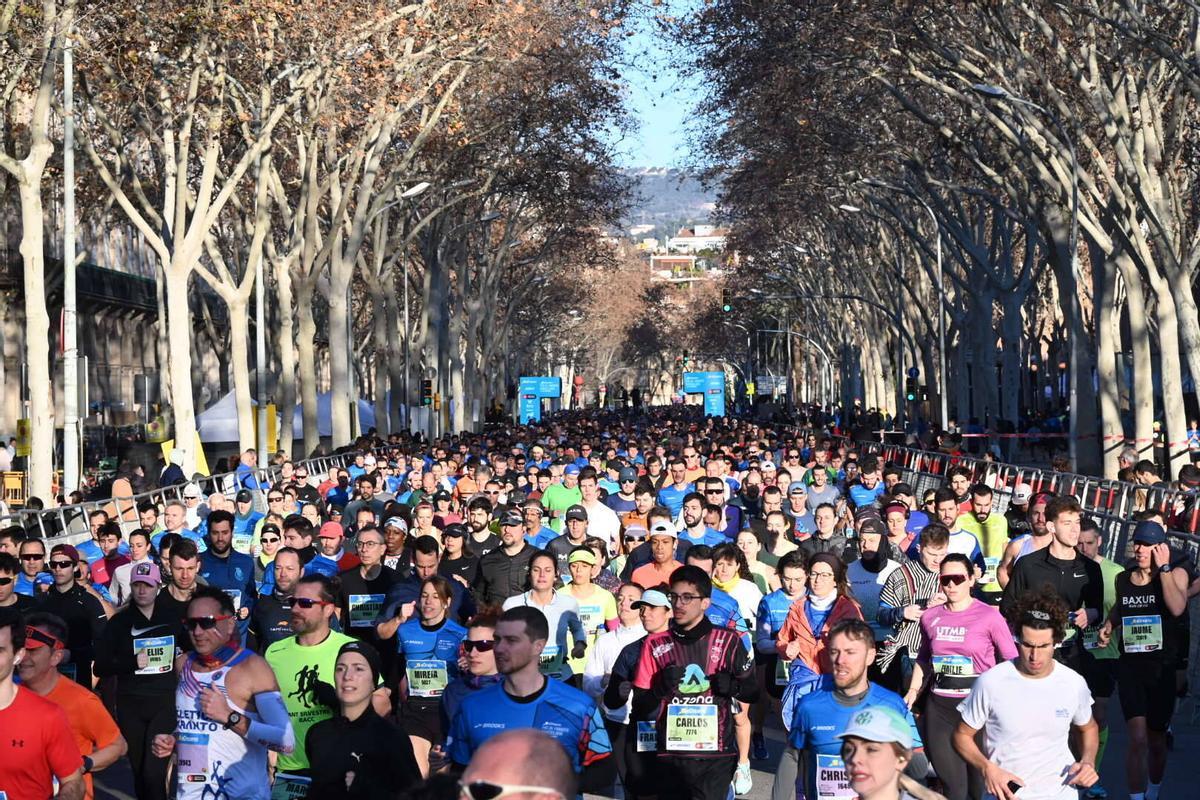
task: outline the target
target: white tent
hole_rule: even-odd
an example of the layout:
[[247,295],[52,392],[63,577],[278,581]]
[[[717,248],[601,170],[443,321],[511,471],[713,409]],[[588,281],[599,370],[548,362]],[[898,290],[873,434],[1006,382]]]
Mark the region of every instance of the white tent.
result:
[[[331,409],[331,393],[318,393],[317,402],[318,434],[322,437],[328,437],[332,435]],[[357,408],[360,430],[366,431],[375,425],[375,414],[374,405],[360,398],[357,402]],[[294,438],[303,438],[303,410],[301,405],[297,405],[294,417],[293,430]]]
[[196,416],[196,422],[201,442],[206,443],[216,443],[235,442],[239,441],[237,408],[235,394],[231,391],[207,409]]

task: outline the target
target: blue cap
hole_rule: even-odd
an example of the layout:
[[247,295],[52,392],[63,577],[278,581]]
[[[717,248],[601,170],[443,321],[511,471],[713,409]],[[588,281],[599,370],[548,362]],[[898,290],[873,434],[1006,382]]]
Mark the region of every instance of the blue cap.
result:
[[1165,544],[1168,540],[1165,530],[1161,525],[1151,520],[1143,520],[1137,524],[1133,532],[1133,542],[1138,544],[1151,545]]
[[565,467],[564,471],[564,475],[578,475],[580,472],[580,467],[574,464],[570,464]]

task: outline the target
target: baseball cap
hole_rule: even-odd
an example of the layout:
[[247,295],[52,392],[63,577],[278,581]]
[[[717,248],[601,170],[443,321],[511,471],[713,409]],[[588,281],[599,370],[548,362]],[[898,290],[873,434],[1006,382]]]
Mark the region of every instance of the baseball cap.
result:
[[571,553],[568,558],[568,564],[583,562],[594,566],[597,562],[595,554],[590,551],[578,550]]
[[858,532],[859,536],[866,534],[873,534],[882,536],[886,536],[886,531],[884,526],[880,519],[876,516],[868,516],[858,521]]
[[524,524],[524,517],[519,511],[515,510],[506,511],[501,519],[500,524],[503,526],[519,526]]
[[802,494],[807,494],[807,488],[803,481],[792,481],[788,487],[788,494],[793,494],[797,493]]
[[644,606],[655,607],[671,608],[671,603],[663,592],[656,589],[652,589],[644,592],[641,598],[631,604],[631,608],[636,609]]
[[67,544],[54,545],[50,552],[51,555],[61,555],[65,556],[73,561],[78,562],[80,558],[77,550],[74,546]]
[[564,469],[564,475],[578,475],[580,472],[580,468],[574,464],[569,464]]
[[159,567],[151,562],[143,562],[134,565],[129,579],[131,584],[139,582],[147,583],[153,585],[161,585],[162,581]]
[[241,489],[236,494],[235,501],[239,503],[247,503],[252,502],[253,498],[252,493],[246,489]]
[[638,472],[636,468],[630,467],[621,467],[618,478],[620,482],[636,481],[638,478]]
[[911,486],[908,483],[900,482],[893,486],[891,493],[894,496],[904,495],[905,496],[914,496],[914,492]]
[[330,521],[321,525],[318,534],[318,538],[340,538],[345,534],[340,523]]
[[854,737],[881,743],[894,742],[907,749],[911,749],[913,742],[910,726],[895,710],[882,706],[869,706],[853,713],[847,728],[837,738]]
[[640,523],[632,523],[627,525],[624,532],[624,536],[627,540],[632,539],[642,540],[648,537],[648,532],[645,526]]
[[442,488],[434,492],[431,498],[436,501],[452,499],[452,495],[446,489]]
[[582,506],[578,504],[574,504],[568,508],[565,517],[566,520],[588,520],[588,515],[586,509]]
[[448,525],[443,529],[442,534],[443,539],[448,536],[459,537],[465,537],[467,533],[466,527],[460,523],[453,523]]
[[772,472],[776,470],[776,466],[773,462],[769,461],[765,461],[760,464],[760,470],[764,472]]
[[668,536],[672,538],[678,538],[678,534],[673,525],[668,522],[663,520],[659,520],[652,524],[649,530],[649,535],[652,537],[658,535]]
[[1161,525],[1151,520],[1143,520],[1137,524],[1134,529],[1132,539],[1135,544],[1156,545],[1168,542],[1168,540],[1165,530]]
[[184,498],[198,498],[202,496],[201,488],[196,483],[189,483],[184,488],[182,493]]
[[260,536],[269,533],[273,533],[277,535],[281,535],[280,527],[276,523],[268,522],[263,524],[260,530]]
[[1012,495],[1012,503],[1016,505],[1024,505],[1028,503],[1032,496],[1032,487],[1027,484],[1021,484],[1014,488]]
[[396,516],[387,519],[384,523],[384,528],[395,527],[407,532],[408,530],[408,524],[402,517]]

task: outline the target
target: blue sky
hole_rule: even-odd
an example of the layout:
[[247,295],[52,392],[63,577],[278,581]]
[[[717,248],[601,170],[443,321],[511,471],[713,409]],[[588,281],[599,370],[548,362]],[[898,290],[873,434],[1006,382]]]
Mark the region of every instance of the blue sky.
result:
[[619,164],[630,167],[683,167],[687,159],[687,124],[700,97],[698,83],[685,78],[671,66],[675,54],[669,44],[661,42],[657,31],[649,20],[641,20],[636,35],[626,40],[626,68],[623,76],[627,84],[627,97],[631,114],[638,128],[617,142]]

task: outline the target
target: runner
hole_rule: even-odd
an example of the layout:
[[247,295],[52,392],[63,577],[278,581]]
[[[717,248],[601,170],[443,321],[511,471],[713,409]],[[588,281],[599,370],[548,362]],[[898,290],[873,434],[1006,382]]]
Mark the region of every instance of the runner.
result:
[[[1096,782],[1095,758],[1098,742],[1097,727],[1091,715],[1091,696],[1081,675],[1054,659],[1054,647],[1065,639],[1069,610],[1051,587],[1020,594],[1010,605],[1009,617],[1017,638],[1018,657],[1002,663],[980,676],[958,709],[962,719],[954,735],[954,746],[967,763],[982,773],[987,792],[1001,800],[1077,800],[1079,787],[1088,787]],[[1074,756],[1068,742],[1075,735],[1080,757]],[[976,740],[981,730],[985,738],[982,750]]]
[[1006,587],[1010,577],[1013,565],[1021,558],[1049,546],[1052,536],[1046,524],[1045,510],[1048,503],[1055,496],[1049,493],[1041,493],[1032,496],[1028,506],[1028,531],[1013,538],[1006,547],[1005,552],[997,572],[997,579],[1002,587]]
[[[336,603],[332,582],[323,575],[306,575],[297,582],[292,598],[290,626],[294,635],[276,642],[266,649],[265,658],[275,675],[297,742],[303,742],[309,728],[317,722],[330,718],[332,711],[318,700],[318,684],[332,685],[334,664],[341,646],[352,639],[345,634],[330,630],[330,624]],[[309,759],[303,746],[298,744],[277,758],[274,797],[286,797],[308,783]]]
[[895,550],[887,537],[883,523],[876,517],[867,516],[857,524],[858,557],[847,566],[846,578],[852,594],[861,607],[863,616],[876,632],[877,643],[882,643],[892,631],[892,627],[877,620],[881,593],[890,575],[900,567],[900,562],[904,557],[901,551]]
[[81,800],[85,793],[82,758],[74,744],[66,714],[59,706],[25,687],[17,685],[13,679],[14,671],[27,656],[25,619],[13,607],[0,608],[0,729],[5,732],[0,738],[0,788],[10,800],[42,800],[53,795],[60,800]]
[[802,601],[806,593],[807,571],[799,554],[792,552],[782,557],[775,566],[781,588],[763,597],[756,618],[755,644],[759,686],[763,691],[758,702],[751,709],[752,735],[752,756],[758,760],[765,760],[766,745],[763,728],[767,711],[773,706],[772,700],[780,700],[789,681],[790,660],[780,657],[776,643],[777,637],[794,604]]
[[135,796],[149,800],[166,800],[167,760],[153,755],[151,745],[156,735],[169,733],[175,729],[174,696],[176,688],[176,669],[190,644],[184,625],[166,603],[158,602],[161,575],[157,565],[147,562],[135,563],[130,580],[131,603],[119,611],[106,626],[97,646],[95,669],[98,678],[116,678],[116,711],[118,724],[128,746],[128,753],[134,777]]
[[64,621],[68,629],[66,644],[69,656],[62,663],[62,671],[69,677],[88,689],[92,688],[92,663],[94,647],[108,619],[102,602],[84,581],[77,581],[76,572],[80,559],[75,548],[67,543],[52,547],[48,562],[54,582],[48,591],[42,596],[38,610],[55,615]]
[[303,572],[299,553],[292,547],[283,547],[276,554],[274,563],[275,571],[271,594],[259,597],[252,613],[251,629],[256,642],[255,650],[262,655],[271,644],[293,635],[290,626],[292,593]]
[[[481,689],[501,681],[503,677],[497,671],[494,652],[495,641],[494,636],[498,615],[493,611],[483,611],[471,619],[466,626],[467,632],[462,642],[463,654],[459,659],[459,674],[448,686],[441,696],[442,729],[449,732],[451,722],[465,697]],[[431,752],[431,769],[436,770],[445,763],[445,750],[440,742]]]
[[[525,516],[519,511],[514,509],[504,513],[501,519],[501,545],[480,559],[473,585],[475,596],[482,605],[498,604],[523,590],[528,581],[530,560],[538,551],[525,540]],[[447,539],[461,538],[457,529],[462,526],[451,526],[447,528]]]
[[[886,706],[905,719],[911,731],[911,741],[918,754],[923,746],[911,713],[898,695],[868,680],[868,671],[875,655],[874,632],[862,619],[846,618],[830,630],[827,640],[827,658],[831,666],[830,677],[821,687],[799,699],[792,715],[785,719],[789,730],[788,743],[777,769],[772,791],[772,800],[790,800],[796,797],[801,753],[804,757],[803,796],[812,800],[848,800],[854,796],[847,783],[845,767],[841,761],[842,746],[838,735],[847,728],[858,711],[864,708]],[[909,775],[923,777],[927,768],[925,756],[916,754],[908,766]]]
[[156,757],[165,759],[175,754],[175,800],[206,800],[225,797],[265,800],[272,795],[268,781],[268,748],[286,755],[294,748],[293,729],[274,674],[265,660],[241,647],[236,633],[235,610],[229,595],[212,587],[199,587],[188,603],[186,624],[193,649],[180,667],[176,701],[175,734],[159,734],[153,738],[152,751]]
[[752,658],[735,631],[716,627],[706,617],[712,591],[711,578],[696,566],[679,567],[671,579],[672,624],[669,630],[645,638],[632,683],[635,690],[633,712],[636,718],[646,717],[657,707],[657,750],[663,769],[658,787],[658,798],[697,798],[701,800],[724,800],[737,767],[738,752],[733,723],[737,703],[752,703],[757,697]]
[[822,675],[828,675],[830,671],[826,633],[844,619],[862,619],[861,608],[851,594],[846,579],[846,568],[842,561],[831,553],[819,553],[811,558],[807,565],[808,590],[803,600],[793,604],[776,639],[777,653],[791,663],[788,683],[783,702],[785,719],[790,719],[792,706],[799,698],[815,689]]
[[912,662],[922,647],[923,633],[919,621],[926,607],[946,602],[938,583],[940,566],[947,554],[949,531],[939,523],[931,523],[921,531],[917,545],[918,551],[916,559],[908,561],[890,575],[880,594],[880,604],[876,619],[882,625],[890,626],[892,630],[880,647],[876,670],[877,679],[881,685],[893,690],[907,691]]
[[952,737],[961,720],[956,706],[969,694],[977,678],[1001,661],[1017,657],[1011,631],[997,609],[971,596],[976,586],[974,565],[962,554],[952,552],[940,563],[939,585],[946,602],[929,606],[920,617],[923,643],[913,667],[911,683],[904,697],[905,704],[912,709],[924,697],[922,718],[931,761],[949,800],[982,797],[983,782],[981,773],[969,767],[952,747]]
[[904,773],[913,758],[913,739],[910,726],[902,716],[888,706],[871,706],[854,714],[848,727],[838,736],[842,740],[841,757],[845,765],[848,787],[862,800],[944,800],[941,795],[927,789]]
[[1007,521],[1004,516],[992,513],[994,497],[992,489],[985,484],[977,483],[970,488],[970,509],[957,517],[956,524],[959,529],[970,533],[976,537],[981,549],[984,563],[983,574],[979,581],[978,591],[981,599],[993,605],[998,605],[1003,588],[997,580],[997,572],[1009,540]]
[[[645,587],[655,587],[669,583],[670,577],[677,568],[684,565],[678,559],[680,545],[677,532],[670,518],[668,510],[661,507],[655,507],[649,514],[650,522],[648,543],[637,547],[630,555],[625,567],[631,581]],[[650,561],[634,566],[635,556],[637,550],[648,551]],[[682,551],[686,553],[687,547]]]
[[465,628],[446,616],[453,596],[448,579],[435,575],[423,580],[417,604],[417,615],[399,627],[397,634],[397,652],[402,656],[400,690],[403,729],[408,735],[421,777],[428,777],[430,765],[429,753],[432,747],[441,743],[445,736],[442,724],[440,699],[450,681],[457,678],[459,645],[467,633]]
[[33,597],[16,592],[16,586],[21,570],[19,563],[16,557],[9,553],[0,553],[0,608],[9,607],[26,614],[35,608],[37,603]]
[[[546,551],[537,551],[529,562],[530,591],[507,598],[502,606],[504,611],[519,607],[530,607],[539,610],[549,625],[550,635],[548,640],[539,650],[539,667],[547,676],[570,682],[573,675],[568,659],[582,657],[586,652],[586,633],[579,616],[578,602],[569,595],[556,591],[554,587],[557,573],[557,562],[554,556]],[[573,642],[571,649],[567,650],[567,636],[569,632]]]
[[[611,785],[615,770],[609,740],[596,704],[588,695],[541,673],[542,651],[551,638],[546,616],[536,607],[523,605],[505,610],[497,624],[495,635],[495,662],[505,680],[464,697],[452,721],[446,748],[455,770],[463,771],[486,742],[504,731],[528,728],[545,732],[563,747],[580,779],[580,792],[593,792]],[[546,559],[539,559],[534,569],[544,569]]]
[[1133,559],[1129,567],[1117,577],[1115,588],[1116,601],[1099,635],[1099,643],[1119,642],[1120,654],[1117,661],[1117,687],[1130,738],[1125,767],[1131,800],[1158,800],[1167,759],[1167,731],[1175,708],[1176,692],[1174,671],[1181,651],[1176,620],[1186,613],[1188,581],[1185,569],[1172,567],[1168,539],[1162,525],[1144,520],[1135,527],[1133,535]]
[[96,694],[61,675],[57,669],[66,654],[64,646],[68,630],[62,620],[50,614],[35,612],[25,617],[26,629],[25,656],[19,664],[19,675],[23,686],[58,705],[66,714],[75,743],[82,758],[86,799],[94,797],[92,773],[104,770],[126,754],[127,744],[116,724]]
[[588,546],[574,548],[568,558],[568,566],[572,579],[562,590],[578,602],[580,619],[586,634],[586,652],[582,658],[571,658],[570,667],[575,674],[582,676],[588,659],[588,654],[594,646],[597,638],[606,631],[615,631],[619,626],[618,612],[616,599],[611,592],[593,583],[593,573],[598,565],[598,558]]
[[341,628],[351,637],[367,642],[376,648],[380,645],[373,621],[382,611],[387,593],[399,579],[398,575],[382,563],[385,548],[383,536],[376,527],[370,526],[357,532],[356,545],[359,564],[340,573],[338,577],[338,609]]

